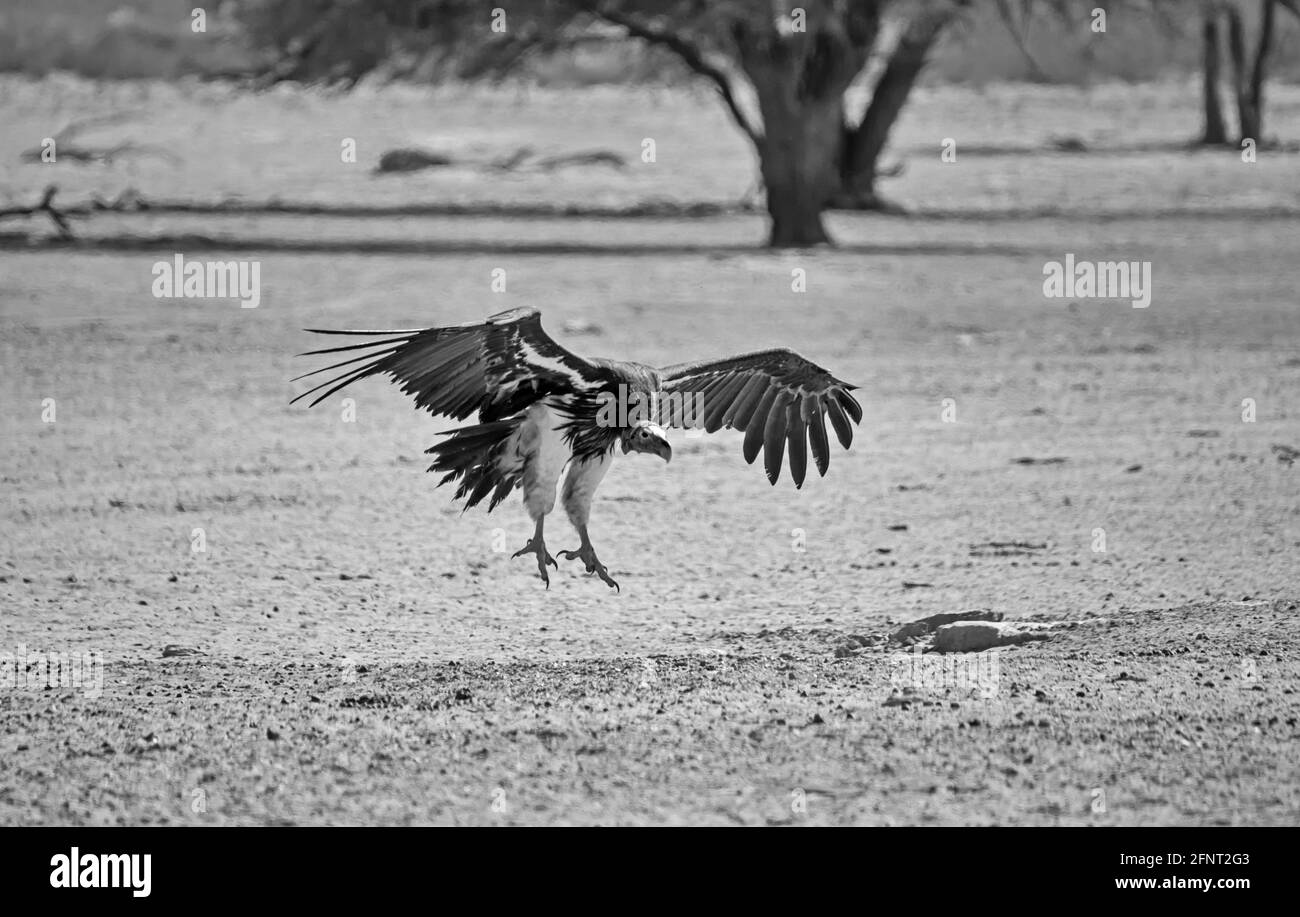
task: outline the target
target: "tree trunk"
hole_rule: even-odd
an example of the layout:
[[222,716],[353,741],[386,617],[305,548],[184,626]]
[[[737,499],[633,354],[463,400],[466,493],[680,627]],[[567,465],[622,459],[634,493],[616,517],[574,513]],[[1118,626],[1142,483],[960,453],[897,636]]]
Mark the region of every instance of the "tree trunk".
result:
[[758,151],[771,223],[769,244],[774,247],[795,247],[831,244],[821,217],[839,186],[844,139],[842,128],[845,92],[866,63],[879,31],[881,2],[826,5],[800,29],[765,15],[751,20],[741,16],[730,25],[740,65],[754,88],[762,118],[763,134],[749,130]]
[[1263,7],[1259,41],[1257,47],[1249,85],[1248,94],[1254,121],[1252,133],[1246,135],[1243,123],[1243,136],[1255,137],[1257,146],[1264,144],[1263,129],[1263,87],[1265,79],[1266,61],[1271,49],[1275,23],[1276,0],[1263,0]]
[[906,27],[873,91],[870,103],[856,129],[841,128],[844,134],[843,154],[840,164],[840,185],[832,206],[844,209],[896,209],[884,204],[876,193],[875,186],[880,158],[892,129],[925,65],[928,55],[946,26],[954,17],[954,8],[947,7],[919,14]]
[[1229,6],[1227,10],[1229,26],[1229,47],[1233,70],[1233,86],[1238,115],[1240,140],[1253,139],[1258,143],[1258,118],[1252,102],[1249,77],[1247,73],[1247,54],[1245,28],[1240,13],[1235,6]]
[[1227,143],[1227,134],[1219,91],[1221,77],[1218,14],[1211,3],[1204,7],[1203,46],[1203,93],[1205,122],[1202,143],[1209,145],[1220,145]]
[[769,244],[774,247],[795,247],[831,244],[821,215],[837,185],[840,153],[840,124],[842,101],[839,97],[817,100],[803,100],[802,104],[789,104],[789,98],[763,98],[764,92],[760,89],[765,131],[760,157],[762,174],[767,193],[767,207],[771,220]]

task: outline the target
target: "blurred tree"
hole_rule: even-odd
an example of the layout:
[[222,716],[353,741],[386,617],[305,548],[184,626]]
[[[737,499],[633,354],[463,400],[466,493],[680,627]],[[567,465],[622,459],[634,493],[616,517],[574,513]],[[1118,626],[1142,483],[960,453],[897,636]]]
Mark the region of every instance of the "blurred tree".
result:
[[[534,0],[511,6],[500,0],[247,0],[240,13],[256,40],[272,52],[265,78],[273,79],[354,81],[384,65],[392,73],[442,71],[468,78],[502,74],[533,54],[559,50],[603,28],[665,50],[716,89],[727,110],[757,151],[771,225],[769,241],[772,246],[803,246],[830,242],[821,217],[827,208],[892,209],[875,191],[879,160],[889,134],[936,41],[969,0],[565,0]],[[901,25],[863,113],[855,117],[847,108],[846,93],[884,42],[882,19],[887,5],[898,8]],[[746,82],[756,105],[746,105],[738,90]]]
[[1220,145],[1227,143],[1227,134],[1219,88],[1221,78],[1219,21],[1222,3],[1218,0],[1202,0],[1203,38],[1203,60],[1202,75],[1204,126],[1201,142],[1207,145]]
[[[1263,91],[1268,57],[1271,53],[1276,23],[1276,11],[1279,4],[1300,18],[1300,5],[1294,0],[1260,0],[1259,32],[1252,58],[1248,51],[1245,25],[1239,4],[1229,2],[1205,3],[1206,53],[1205,75],[1206,89],[1206,143],[1212,143],[1212,109],[1217,106],[1218,49],[1217,36],[1212,49],[1210,43],[1211,24],[1218,15],[1226,15],[1228,23],[1228,42],[1233,71],[1233,85],[1238,114],[1239,140],[1253,139],[1258,144],[1263,145]],[[1212,90],[1209,85],[1213,77],[1216,85]],[[1211,54],[1216,58],[1212,63]]]
[[[1300,18],[1300,0],[1258,0],[1258,35],[1252,52],[1248,47],[1247,8],[1253,5],[1253,0],[1201,0],[1195,7],[1184,0],[1126,0],[1112,4],[1112,26],[1124,20],[1117,18],[1129,12],[1158,17],[1171,36],[1186,26],[1191,16],[1200,16],[1203,128],[1199,143],[1214,145],[1227,144],[1229,135],[1220,90],[1222,79],[1222,36],[1225,22],[1234,98],[1238,119],[1238,142],[1249,138],[1263,144],[1263,91],[1276,29],[1276,13],[1279,6]],[[1031,53],[1027,36],[1031,22],[1038,17],[1052,17],[1081,29],[1099,6],[1093,0],[994,0],[1001,18],[1032,71],[1041,76],[1042,69]]]
[[1229,55],[1232,66],[1232,83],[1238,118],[1238,143],[1251,138],[1258,144],[1263,144],[1264,87],[1268,60],[1272,50],[1276,25],[1276,10],[1280,6],[1300,19],[1300,0],[1259,0],[1258,35],[1252,56],[1248,49],[1247,29],[1243,13],[1243,3],[1229,0],[1202,0],[1201,9],[1203,36],[1203,95],[1204,127],[1201,142],[1208,145],[1226,144],[1229,140],[1219,92],[1221,77],[1221,23],[1226,19]]

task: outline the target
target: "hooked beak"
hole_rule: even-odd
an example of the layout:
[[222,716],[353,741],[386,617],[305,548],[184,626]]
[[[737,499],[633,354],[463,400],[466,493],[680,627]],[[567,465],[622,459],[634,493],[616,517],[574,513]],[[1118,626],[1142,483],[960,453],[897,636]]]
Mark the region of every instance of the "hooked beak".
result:
[[624,454],[634,451],[660,456],[666,463],[671,461],[672,449],[665,433],[658,426],[646,425],[641,427],[633,434],[622,439],[622,450]]

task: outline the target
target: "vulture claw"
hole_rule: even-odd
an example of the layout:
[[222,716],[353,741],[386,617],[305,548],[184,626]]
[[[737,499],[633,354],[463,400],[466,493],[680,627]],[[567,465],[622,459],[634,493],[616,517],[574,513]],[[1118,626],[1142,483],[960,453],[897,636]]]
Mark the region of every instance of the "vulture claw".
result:
[[560,556],[567,560],[579,559],[583,561],[587,575],[598,575],[603,582],[621,592],[619,584],[609,576],[607,569],[597,558],[591,545],[587,544],[575,550],[565,550],[560,552]]
[[540,536],[534,536],[525,546],[512,555],[512,559],[517,558],[527,553],[532,553],[537,555],[539,575],[549,590],[549,577],[545,568],[548,563],[558,570],[558,563],[547,551],[544,542]]

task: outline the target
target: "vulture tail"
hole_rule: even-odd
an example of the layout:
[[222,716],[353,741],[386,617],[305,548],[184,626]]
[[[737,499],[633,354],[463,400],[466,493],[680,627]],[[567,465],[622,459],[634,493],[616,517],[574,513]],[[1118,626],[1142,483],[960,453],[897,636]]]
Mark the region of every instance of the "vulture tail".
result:
[[454,499],[466,499],[464,510],[474,507],[491,493],[488,511],[493,509],[521,483],[524,460],[514,454],[511,443],[523,417],[512,418],[469,426],[446,432],[444,440],[425,451],[435,458],[428,471],[444,473],[437,486],[459,480]]

